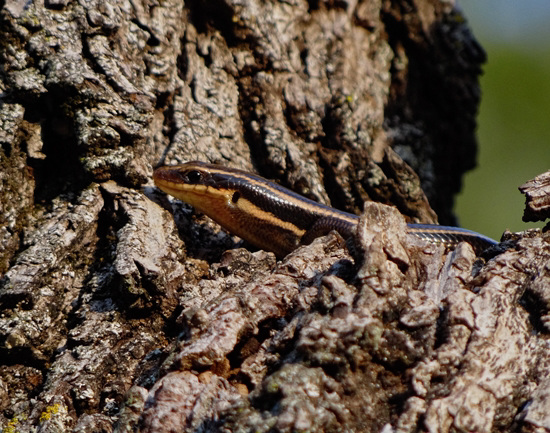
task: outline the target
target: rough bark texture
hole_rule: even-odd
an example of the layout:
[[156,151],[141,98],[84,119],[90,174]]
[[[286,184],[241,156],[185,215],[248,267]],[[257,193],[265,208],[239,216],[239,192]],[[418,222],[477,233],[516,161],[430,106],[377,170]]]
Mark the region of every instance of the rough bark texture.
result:
[[[360,432],[550,432],[550,267],[550,236],[536,232],[513,236],[479,261],[467,244],[450,253],[407,236],[404,221],[453,223],[451,205],[463,172],[475,163],[475,116],[479,100],[478,77],[484,56],[452,2],[431,0],[339,2],[269,1],[161,1],[49,0],[33,2],[7,0],[0,5],[0,423],[5,432],[355,431]],[[272,254],[243,247],[208,219],[155,191],[150,181],[153,165],[193,159],[221,163],[256,171],[310,197],[363,216],[357,230],[353,257],[342,239],[331,233],[277,262]],[[536,197],[537,183],[528,190]]]
[[523,217],[523,221],[529,222],[532,221],[544,221],[550,217],[550,171],[538,176],[534,179],[527,182],[518,188],[526,197],[525,209]]

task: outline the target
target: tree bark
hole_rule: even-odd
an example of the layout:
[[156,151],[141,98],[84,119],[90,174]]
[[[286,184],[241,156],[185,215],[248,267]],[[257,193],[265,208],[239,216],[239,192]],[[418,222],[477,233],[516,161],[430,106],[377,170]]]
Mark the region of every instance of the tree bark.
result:
[[[475,165],[475,116],[480,97],[478,79],[485,56],[453,3],[433,0],[341,2],[175,1],[6,1],[0,11],[0,207],[0,422],[5,432],[346,431],[377,432],[550,431],[548,324],[550,296],[548,235],[535,232],[511,236],[479,260],[466,243],[450,253],[406,235],[405,221],[453,224],[452,203],[464,172]],[[329,234],[277,261],[272,253],[253,250],[192,209],[159,193],[150,182],[153,166],[197,159],[256,171],[310,198],[362,216],[354,241],[354,254],[337,234]]]

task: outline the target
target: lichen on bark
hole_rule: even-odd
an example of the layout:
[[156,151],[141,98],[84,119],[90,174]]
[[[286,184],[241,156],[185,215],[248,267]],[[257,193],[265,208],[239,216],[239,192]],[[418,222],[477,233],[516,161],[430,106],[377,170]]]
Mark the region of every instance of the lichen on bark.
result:
[[[407,236],[405,222],[453,222],[452,202],[464,171],[475,164],[475,117],[479,100],[478,78],[484,55],[453,2],[431,0],[382,2],[226,1],[49,1],[41,2],[5,1],[0,12],[0,407],[0,424],[5,432],[256,431],[489,432],[550,430],[547,392],[549,359],[546,347],[550,299],[547,265],[550,253],[547,233],[508,234],[504,243],[479,261],[466,243],[451,253]],[[272,253],[252,249],[191,208],[155,191],[150,179],[154,165],[193,159],[221,163],[257,172],[318,201],[363,215],[353,245],[332,233],[278,261]],[[544,182],[525,186],[537,218],[545,218]]]

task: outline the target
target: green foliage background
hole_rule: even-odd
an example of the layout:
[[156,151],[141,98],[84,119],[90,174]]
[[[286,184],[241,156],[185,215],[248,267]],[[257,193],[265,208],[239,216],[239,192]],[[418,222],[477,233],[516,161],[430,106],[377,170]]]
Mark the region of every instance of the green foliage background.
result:
[[[478,120],[478,138],[479,142],[478,167],[466,175],[462,194],[457,199],[455,210],[459,218],[460,225],[498,239],[504,230],[519,231],[532,227],[542,227],[544,223],[528,224],[522,222],[524,197],[517,189],[521,184],[550,169],[550,46],[532,44],[527,48],[523,44],[498,43],[493,40],[486,43],[477,35],[475,23],[472,30],[488,54],[488,59],[481,82],[483,95]],[[464,15],[469,19],[467,10]]]

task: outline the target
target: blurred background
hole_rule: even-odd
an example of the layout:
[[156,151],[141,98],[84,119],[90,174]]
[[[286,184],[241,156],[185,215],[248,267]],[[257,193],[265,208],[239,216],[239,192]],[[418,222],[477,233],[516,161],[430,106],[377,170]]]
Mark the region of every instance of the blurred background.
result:
[[522,223],[524,196],[516,189],[525,182],[550,169],[550,0],[457,0],[474,34],[489,56],[481,79],[482,99],[478,120],[478,138],[479,144],[478,167],[465,176],[462,193],[457,198],[455,208],[461,226],[480,232],[498,240],[504,230],[519,231],[534,227],[542,227],[544,223]]

